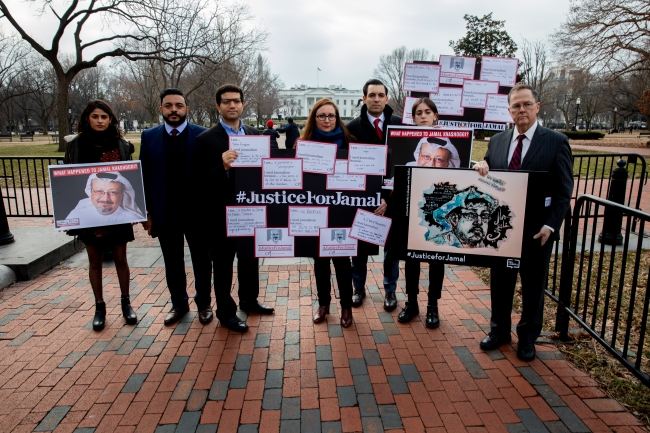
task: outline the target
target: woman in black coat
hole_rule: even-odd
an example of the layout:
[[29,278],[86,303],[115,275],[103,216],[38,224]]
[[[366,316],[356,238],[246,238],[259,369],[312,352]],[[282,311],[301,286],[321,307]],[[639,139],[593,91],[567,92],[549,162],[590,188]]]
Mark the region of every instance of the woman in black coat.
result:
[[[329,99],[321,99],[314,105],[306,122],[301,138],[305,140],[330,143],[336,143],[339,149],[347,149],[350,142],[355,140],[341,120],[337,106]],[[339,289],[341,308],[341,316],[340,320],[343,327],[349,327],[352,323],[352,274],[350,257],[337,257],[331,259],[335,268],[337,284]],[[330,258],[314,257],[314,271],[318,295],[319,307],[314,317],[314,323],[320,323],[326,319],[331,301],[330,268]]]
[[[102,279],[103,251],[111,249],[115,265],[121,292],[121,304],[123,315],[127,324],[137,324],[137,317],[130,304],[129,286],[130,282],[130,271],[127,259],[126,244],[134,240],[132,224],[118,224],[108,226],[71,230],[67,234],[76,236],[85,244],[89,262],[89,279],[96,302],[96,309],[93,321],[93,329],[99,331],[105,327],[106,307],[103,297]],[[77,124],[78,134],[66,137],[66,154],[64,160],[65,164],[77,164],[122,161],[130,160],[134,149],[133,145],[123,138],[115,116],[108,104],[101,100],[91,100],[84,109]],[[105,191],[92,189],[92,194],[110,203],[119,195],[119,191],[113,191],[107,186]]]

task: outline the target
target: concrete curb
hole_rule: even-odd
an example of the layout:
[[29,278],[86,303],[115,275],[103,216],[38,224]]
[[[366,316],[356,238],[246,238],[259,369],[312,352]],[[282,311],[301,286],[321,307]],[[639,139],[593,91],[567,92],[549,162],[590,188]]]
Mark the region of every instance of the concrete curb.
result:
[[0,265],[0,290],[4,289],[12,284],[17,281],[17,276],[15,272],[9,267],[4,265]]

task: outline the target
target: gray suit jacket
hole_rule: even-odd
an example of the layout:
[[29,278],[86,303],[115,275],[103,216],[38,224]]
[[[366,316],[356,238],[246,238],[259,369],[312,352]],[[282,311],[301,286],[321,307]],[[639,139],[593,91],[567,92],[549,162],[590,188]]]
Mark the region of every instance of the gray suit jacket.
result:
[[[545,197],[551,197],[551,205],[546,208],[544,224],[554,229],[556,238],[559,234],[559,230],[565,216],[570,207],[570,202],[573,190],[573,160],[568,138],[562,134],[538,125],[527,152],[521,164],[521,170],[532,171],[547,171],[549,175]],[[495,135],[490,139],[485,159],[491,169],[508,169],[508,153],[516,128]]]

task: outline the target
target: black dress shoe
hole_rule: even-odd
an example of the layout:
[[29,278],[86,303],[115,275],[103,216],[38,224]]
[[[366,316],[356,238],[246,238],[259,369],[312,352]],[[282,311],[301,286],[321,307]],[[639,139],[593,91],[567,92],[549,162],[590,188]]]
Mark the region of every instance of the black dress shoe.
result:
[[326,315],[329,314],[329,306],[319,306],[319,307],[317,311],[314,316],[313,321],[315,323],[320,323],[322,322],[326,319]]
[[414,303],[410,303],[407,301],[403,310],[399,313],[398,318],[399,323],[406,323],[410,322],[413,318],[418,316],[419,312],[418,306]]
[[221,322],[225,327],[231,331],[235,332],[239,332],[241,333],[245,332],[249,329],[248,325],[237,316],[234,316],[224,321],[223,319]]
[[96,310],[93,321],[93,330],[98,331],[102,330],[105,326],[106,308],[104,301],[96,302]]
[[352,311],[351,307],[346,309],[342,309],[341,311],[341,315],[340,322],[342,327],[344,328],[348,328],[352,323]]
[[123,315],[127,324],[132,325],[137,323],[137,316],[130,304],[130,300],[129,296],[122,296],[121,299],[121,307]]
[[172,307],[172,308],[164,320],[164,325],[171,325],[181,320],[184,315],[189,311],[189,305],[185,305],[176,307]]
[[199,318],[199,322],[204,325],[210,323],[213,319],[213,313],[210,307],[208,306],[200,309],[198,314]]
[[439,327],[440,325],[438,308],[437,301],[433,305],[428,305],[427,310],[426,320],[425,324],[427,328],[434,329]]
[[240,309],[245,312],[248,313],[254,312],[260,314],[274,314],[274,308],[263,304],[256,300],[256,301],[252,302],[242,303],[240,305]]
[[384,303],[383,306],[384,310],[389,312],[394,310],[397,306],[397,302],[395,292],[387,292],[384,299]]
[[511,339],[510,335],[506,336],[500,336],[497,334],[490,332],[480,343],[481,349],[486,350],[491,350],[495,349],[504,344],[510,343]]
[[523,361],[532,361],[536,355],[536,351],[533,343],[519,343],[517,353],[518,358]]
[[352,296],[352,307],[358,307],[362,305],[363,301],[363,300],[366,296],[366,292],[364,288],[360,289],[355,289]]

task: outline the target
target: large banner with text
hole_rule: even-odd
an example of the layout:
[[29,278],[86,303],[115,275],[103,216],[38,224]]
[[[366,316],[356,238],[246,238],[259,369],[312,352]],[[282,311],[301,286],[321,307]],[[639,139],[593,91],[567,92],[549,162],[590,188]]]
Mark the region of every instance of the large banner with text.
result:
[[350,145],[350,150],[337,150],[335,145],[299,140],[296,149],[271,149],[270,158],[262,158],[259,166],[238,166],[235,182],[237,203],[226,208],[228,237],[236,237],[239,257],[279,258],[284,257],[319,257],[356,256],[360,254],[378,254],[378,245],[384,244],[391,220],[371,214],[381,203],[382,176],[386,173],[386,146]]
[[453,169],[410,166],[396,166],[393,196],[395,208],[393,213],[395,230],[392,236],[391,252],[396,258],[469,265],[520,268],[523,249],[533,241],[533,236],[542,228],[544,211],[548,201],[544,196],[544,187],[547,177],[546,172],[500,171],[491,171],[484,177],[474,170],[458,168]]

